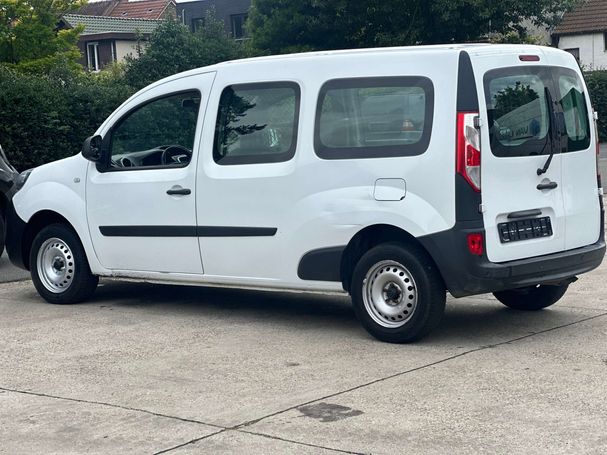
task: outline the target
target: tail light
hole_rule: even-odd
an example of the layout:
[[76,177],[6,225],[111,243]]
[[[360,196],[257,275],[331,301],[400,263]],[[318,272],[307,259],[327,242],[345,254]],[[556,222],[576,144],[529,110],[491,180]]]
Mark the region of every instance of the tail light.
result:
[[480,132],[476,122],[478,121],[478,113],[466,113],[462,112],[457,114],[457,143],[456,160],[457,172],[464,177],[464,178],[476,192],[481,192],[481,160],[480,137]]

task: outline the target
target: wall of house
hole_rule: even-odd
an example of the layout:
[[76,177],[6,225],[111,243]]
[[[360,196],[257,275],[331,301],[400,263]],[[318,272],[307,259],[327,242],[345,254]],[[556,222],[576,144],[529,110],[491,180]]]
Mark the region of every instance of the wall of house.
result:
[[573,35],[562,36],[559,38],[558,49],[579,49],[579,60],[581,65],[588,69],[607,69],[607,53],[605,49],[605,41],[603,33],[593,33],[595,34]]
[[193,31],[192,26],[192,20],[198,18],[204,18],[206,14],[211,8],[215,8],[215,14],[216,18],[223,21],[227,33],[231,34],[231,15],[246,14],[250,9],[252,0],[233,0],[229,1],[203,0],[189,2],[177,4],[177,19],[181,21]]

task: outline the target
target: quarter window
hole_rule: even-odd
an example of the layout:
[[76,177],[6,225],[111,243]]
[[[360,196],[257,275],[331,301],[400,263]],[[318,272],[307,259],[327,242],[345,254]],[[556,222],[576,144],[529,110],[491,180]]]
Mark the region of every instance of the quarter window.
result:
[[327,159],[362,158],[371,158],[418,155],[424,152],[428,146],[432,127],[433,105],[433,86],[429,79],[421,77],[389,77],[383,78],[342,79],[329,81],[321,88],[317,109],[315,133],[315,151],[321,157]]
[[213,154],[215,162],[222,165],[264,163],[287,161],[293,157],[296,149],[300,99],[300,90],[297,84],[290,82],[278,82],[276,83],[264,83],[233,85],[226,87],[221,94],[216,125]]
[[126,115],[111,132],[111,168],[117,169],[130,168],[143,168],[163,166],[174,167],[180,167],[187,166],[191,158],[201,97],[199,91],[191,91],[172,95],[149,102]]
[[568,142],[567,152],[586,150],[590,145],[590,128],[587,107],[582,84],[578,76],[573,73],[565,75],[560,75],[558,79],[559,91],[559,102],[563,112],[565,128]]

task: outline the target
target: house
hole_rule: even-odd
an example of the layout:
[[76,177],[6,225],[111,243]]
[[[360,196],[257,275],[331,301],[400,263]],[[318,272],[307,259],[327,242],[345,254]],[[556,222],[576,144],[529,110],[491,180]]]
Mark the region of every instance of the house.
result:
[[219,20],[223,21],[227,32],[235,39],[244,39],[247,35],[244,27],[251,4],[251,0],[197,0],[177,4],[177,16],[193,33],[204,24],[205,18],[210,12],[214,10],[215,17]]
[[81,58],[80,63],[91,71],[95,72],[100,70],[105,66],[114,62],[122,62],[128,54],[137,55],[138,47],[145,45],[141,38],[147,38],[159,24],[160,20],[82,15],[78,14],[65,14],[60,22],[59,28],[74,28],[79,25],[85,26],[79,38],[78,45],[81,52]]
[[607,69],[607,0],[585,0],[572,11],[565,13],[560,23],[555,29],[552,35],[552,40],[554,45],[573,54],[582,66],[589,69]]

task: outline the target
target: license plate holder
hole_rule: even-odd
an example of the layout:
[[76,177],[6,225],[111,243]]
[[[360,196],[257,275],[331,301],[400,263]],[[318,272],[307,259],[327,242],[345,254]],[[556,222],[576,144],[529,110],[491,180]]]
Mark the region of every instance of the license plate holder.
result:
[[522,219],[520,220],[510,221],[498,224],[498,230],[501,243],[508,243],[525,240],[547,237],[552,236],[553,234],[550,217],[541,217],[539,218]]

